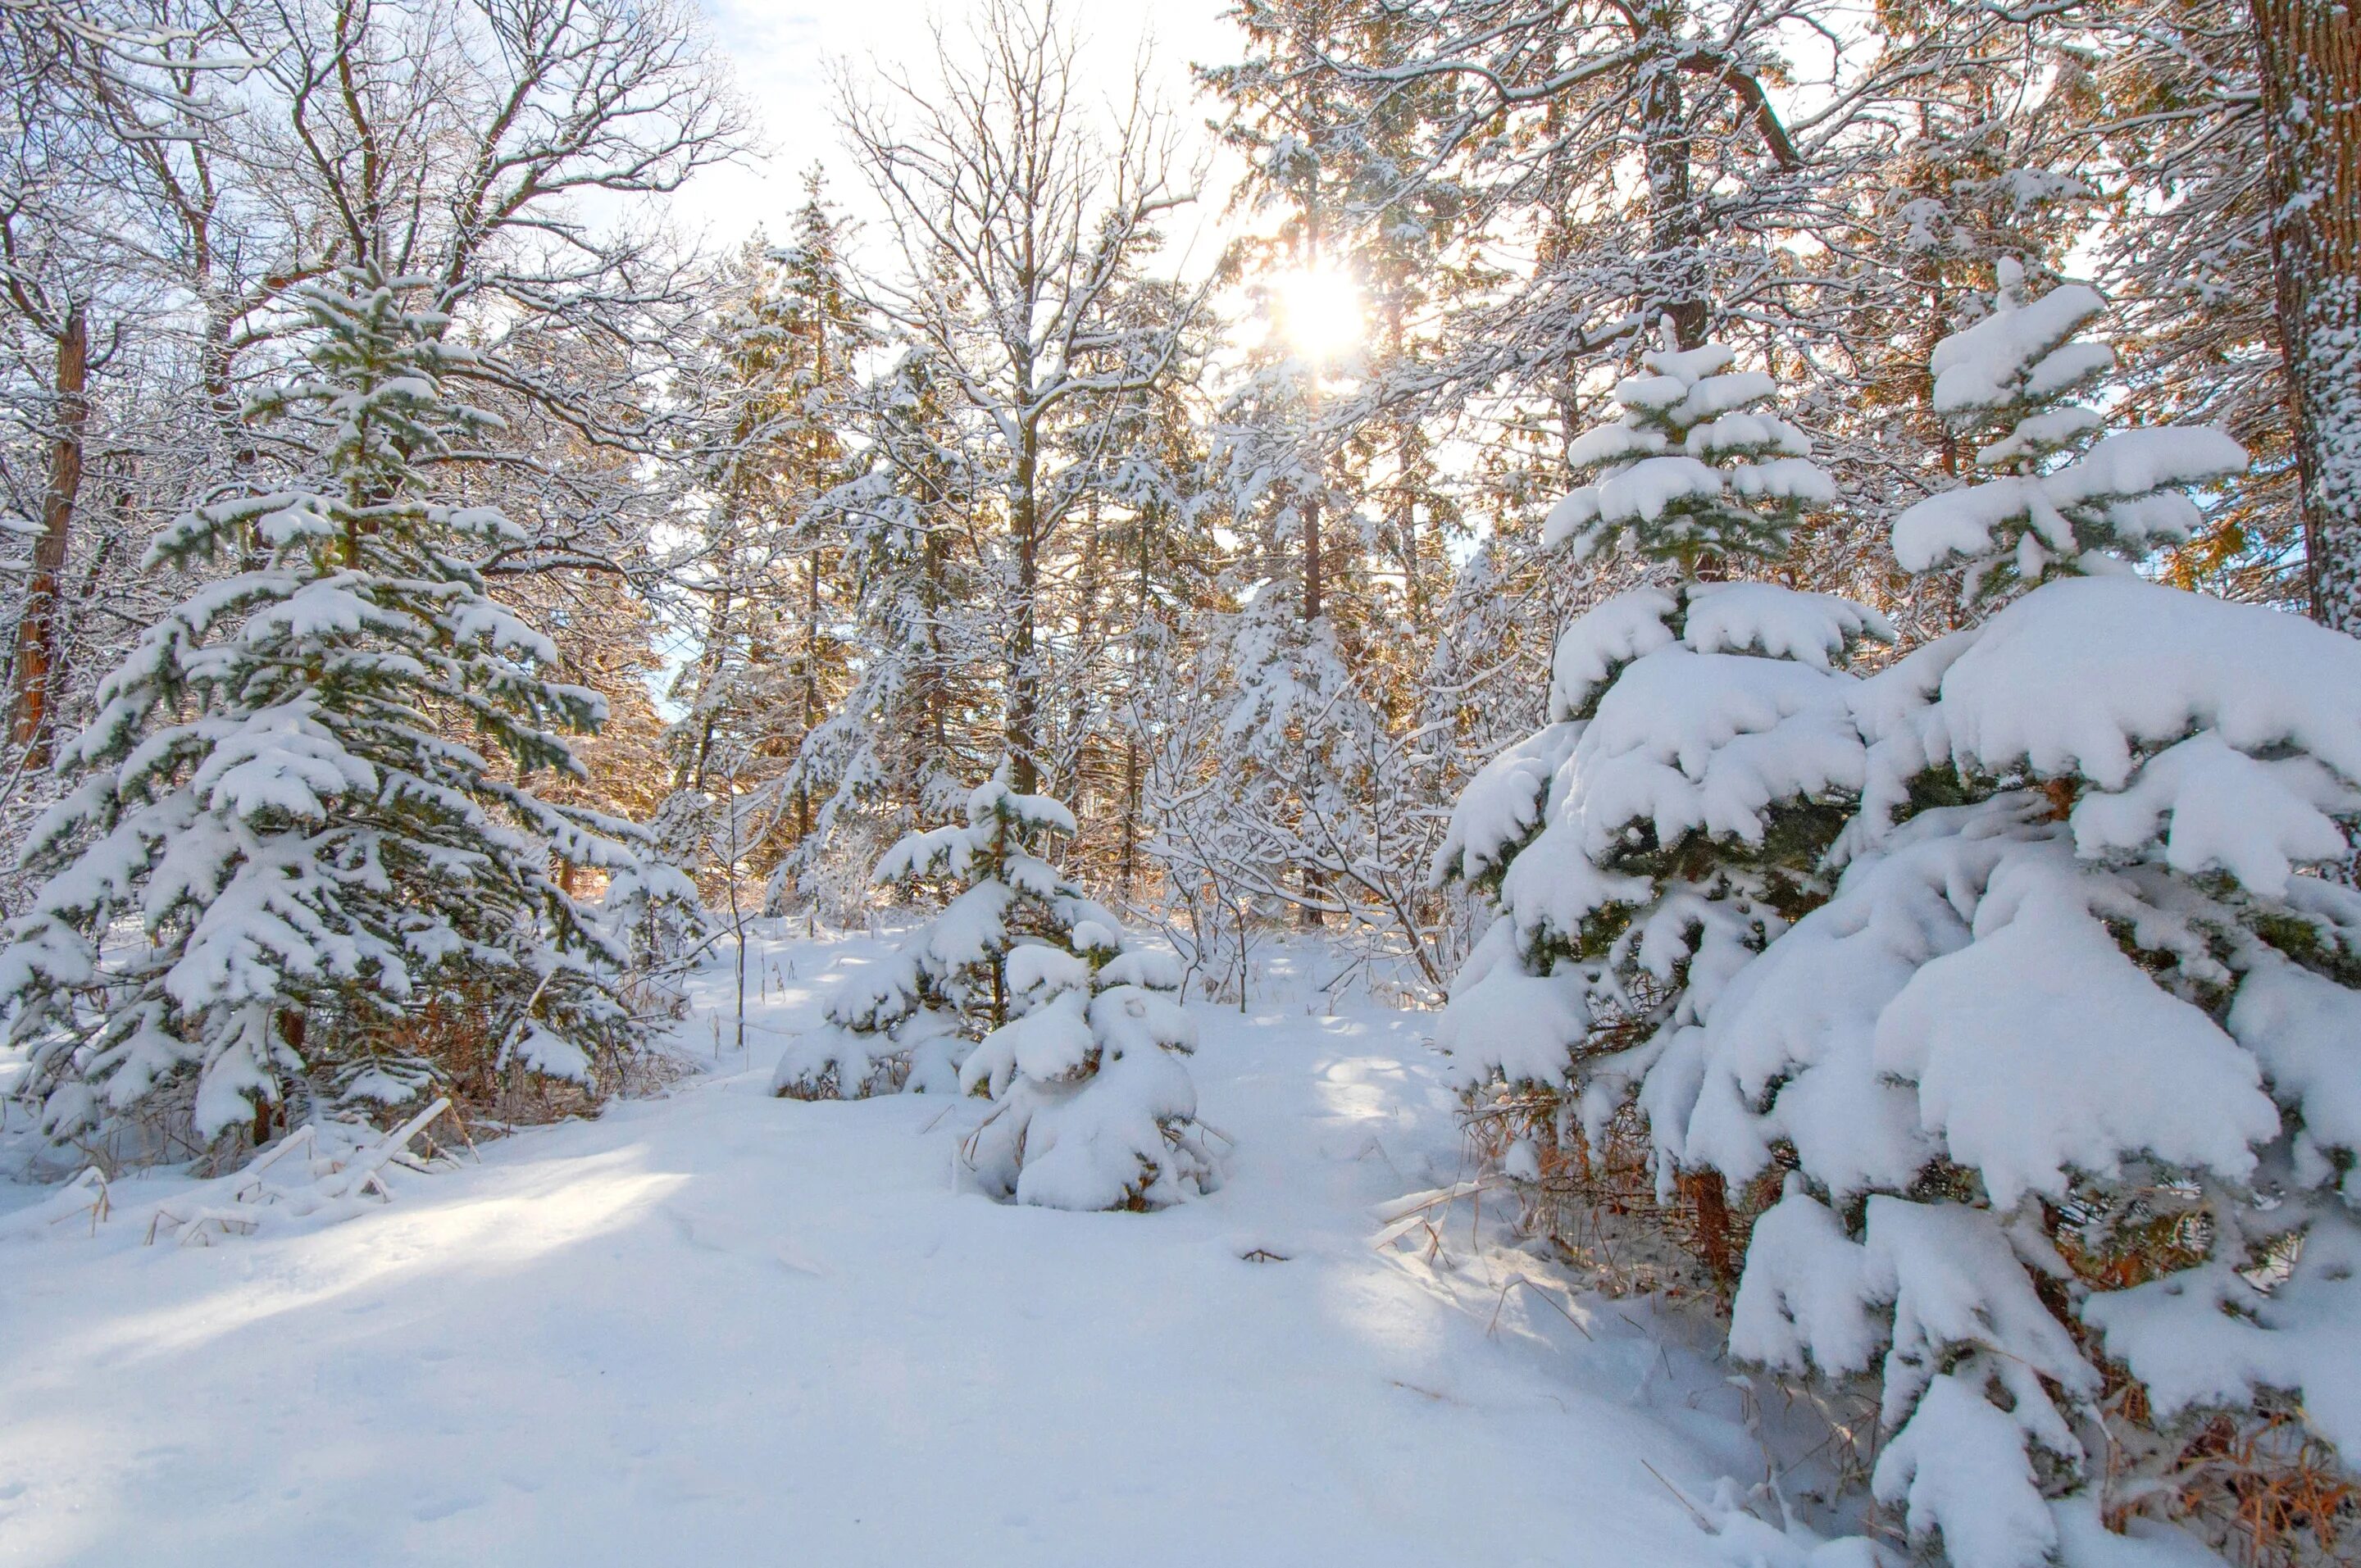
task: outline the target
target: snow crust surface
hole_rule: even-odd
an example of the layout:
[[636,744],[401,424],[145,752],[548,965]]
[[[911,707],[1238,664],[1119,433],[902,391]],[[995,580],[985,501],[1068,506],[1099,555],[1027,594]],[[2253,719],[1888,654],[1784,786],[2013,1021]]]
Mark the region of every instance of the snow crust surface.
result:
[[[728,1056],[665,1097],[485,1145],[481,1164],[428,1177],[390,1172],[398,1200],[339,1224],[179,1249],[44,1223],[38,1240],[1,1238],[0,1555],[11,1563],[230,1565],[797,1563],[1050,1568],[1257,1563],[1648,1568],[1804,1560],[1774,1534],[1708,1536],[1650,1467],[1694,1500],[1759,1463],[1718,1365],[1641,1331],[1644,1308],[1549,1302],[1488,1261],[1372,1250],[1373,1206],[1461,1173],[1455,1102],[1422,1038],[1430,1017],[1367,1008],[1307,1017],[1301,997],[1236,1011],[1196,1008],[1201,1110],[1237,1143],[1217,1193],[1151,1216],[1005,1206],[952,1185],[951,1149],[983,1103],[921,1096],[802,1103],[766,1092],[775,1042],[813,1024],[834,984],[888,959],[884,942],[759,941],[748,1061]],[[727,988],[718,964],[679,1038],[704,1056]],[[1470,1509],[1467,1498],[1499,1486],[1522,1499],[1515,1510]],[[51,1193],[0,1182],[0,1208]],[[117,1181],[118,1203],[170,1180]]]

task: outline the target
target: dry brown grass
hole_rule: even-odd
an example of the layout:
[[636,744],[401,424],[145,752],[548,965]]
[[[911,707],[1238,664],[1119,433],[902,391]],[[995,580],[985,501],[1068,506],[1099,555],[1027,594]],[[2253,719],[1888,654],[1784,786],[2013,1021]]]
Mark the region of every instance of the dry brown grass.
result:
[[[2170,1522],[2192,1533],[2240,1568],[2361,1568],[2361,1481],[2285,1400],[2246,1414],[2213,1414],[2191,1428],[2158,1424],[2142,1387],[2108,1362],[2071,1313],[2062,1284],[2043,1279],[2043,1297],[2108,1376],[2099,1412],[2105,1446],[2097,1478],[2108,1524],[2120,1530],[2136,1514]],[[1538,1174],[1512,1183],[1521,1231],[1547,1239],[1591,1288],[1609,1296],[1652,1294],[1727,1313],[1732,1270],[1719,1259],[1742,1256],[1753,1218],[1778,1198],[1783,1172],[1775,1168],[1741,1191],[1706,1191],[1695,1181],[1677,1181],[1671,1201],[1660,1201],[1644,1119],[1628,1106],[1595,1142],[1582,1133],[1559,1093],[1525,1085],[1490,1090],[1470,1101],[1464,1124],[1478,1169],[1497,1170],[1520,1142],[1535,1153]],[[2078,1281],[2097,1291],[2126,1288],[2202,1263],[2216,1238],[2197,1192],[2160,1186],[2091,1194],[2047,1213],[2047,1231]],[[1902,1544],[1896,1525],[1867,1498],[1867,1482],[1880,1442],[1873,1387],[1863,1379],[1838,1386],[1753,1373],[1746,1398],[1778,1409],[1788,1452],[1765,1456],[1774,1473],[1827,1472],[1834,1494],[1819,1500],[1855,1528]]]
[[1723,1287],[1707,1260],[1695,1190],[1684,1187],[1669,1203],[1659,1201],[1644,1127],[1636,1112],[1626,1110],[1610,1124],[1604,1137],[1594,1143],[1565,1112],[1563,1098],[1543,1088],[1522,1086],[1493,1095],[1472,1106],[1465,1123],[1472,1154],[1481,1168],[1496,1168],[1511,1146],[1521,1141],[1532,1146],[1540,1169],[1536,1179],[1516,1182],[1520,1231],[1547,1238],[1596,1288],[1610,1296],[1660,1294],[1674,1298],[1722,1294]]
[[2138,1512],[2168,1519],[2193,1532],[2241,1568],[2309,1568],[2361,1563],[2361,1484],[2293,1409],[2212,1414],[2173,1442],[2149,1426],[2144,1391],[2130,1384],[2108,1403],[2110,1435],[2125,1439],[2110,1453],[2111,1469],[2122,1465],[2129,1474],[2111,1475],[2111,1490],[2128,1500],[2109,1510],[2108,1523],[2118,1528]]

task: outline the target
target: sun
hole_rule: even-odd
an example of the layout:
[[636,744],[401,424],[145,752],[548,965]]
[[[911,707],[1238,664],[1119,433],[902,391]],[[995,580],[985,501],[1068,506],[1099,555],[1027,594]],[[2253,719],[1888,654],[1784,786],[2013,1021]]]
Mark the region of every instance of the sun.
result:
[[1279,332],[1287,342],[1303,357],[1323,364],[1340,357],[1363,341],[1365,325],[1360,289],[1349,273],[1331,268],[1291,270],[1272,276],[1269,285]]

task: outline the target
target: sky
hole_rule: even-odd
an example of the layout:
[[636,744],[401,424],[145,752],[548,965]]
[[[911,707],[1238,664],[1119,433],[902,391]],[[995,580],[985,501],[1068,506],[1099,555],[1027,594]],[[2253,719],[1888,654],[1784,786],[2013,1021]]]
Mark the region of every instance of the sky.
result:
[[[727,244],[762,225],[777,237],[801,192],[801,172],[817,160],[827,166],[832,197],[858,217],[864,216],[865,194],[840,146],[832,114],[829,63],[838,60],[907,64],[919,75],[931,58],[928,18],[940,19],[953,38],[983,8],[978,0],[712,0],[697,1],[757,121],[763,153],[734,166],[703,171],[675,200],[675,212],[686,225]],[[1193,132],[1212,111],[1195,97],[1188,65],[1230,59],[1237,50],[1234,30],[1223,18],[1228,0],[1065,0],[1061,8],[1083,40],[1085,67],[1104,78],[1110,93],[1121,85],[1144,38],[1152,42],[1151,81]],[[1199,215],[1209,234],[1220,217],[1218,199],[1207,203]],[[1208,256],[1213,247],[1202,240],[1189,247],[1194,257]],[[1217,168],[1213,185],[1224,183]]]

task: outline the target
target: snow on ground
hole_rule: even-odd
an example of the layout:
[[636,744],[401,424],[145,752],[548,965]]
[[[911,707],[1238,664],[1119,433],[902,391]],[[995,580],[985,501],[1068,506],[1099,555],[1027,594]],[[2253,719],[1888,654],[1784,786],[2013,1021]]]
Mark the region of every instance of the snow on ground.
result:
[[[1543,1262],[1472,1241],[1467,1205],[1452,1210],[1441,1251],[1372,1248],[1375,1205],[1466,1174],[1426,1014],[1267,1001],[1250,1014],[1200,1006],[1204,1045],[1193,1066],[1205,1119],[1237,1141],[1220,1192],[1153,1217],[1020,1210],[953,1190],[952,1150],[977,1107],[928,1096],[806,1105],[763,1092],[785,1035],[813,1021],[829,980],[879,953],[875,941],[775,938],[754,948],[753,1045],[656,1098],[485,1146],[479,1166],[398,1179],[396,1201],[332,1228],[282,1228],[200,1249],[143,1245],[120,1224],[0,1245],[0,1563],[745,1563],[1614,1565],[1728,1561],[1673,1487],[1702,1505],[1721,1475],[1760,1476],[1763,1459],[1736,1420],[1724,1371],[1648,1333],[1641,1310],[1513,1282],[1555,1278]],[[681,1048],[711,1054],[729,977],[709,970]],[[0,1183],[0,1209],[42,1196]]]

